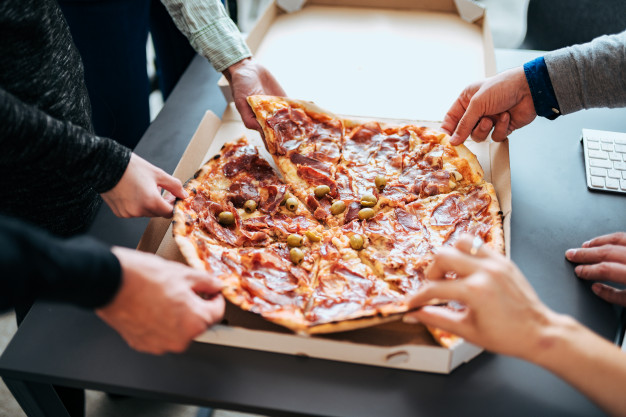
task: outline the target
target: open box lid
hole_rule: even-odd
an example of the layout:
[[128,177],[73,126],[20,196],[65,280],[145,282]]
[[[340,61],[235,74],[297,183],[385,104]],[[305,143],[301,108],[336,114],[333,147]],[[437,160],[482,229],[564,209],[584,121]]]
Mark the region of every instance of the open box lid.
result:
[[[330,109],[337,114],[417,120],[441,120],[450,106],[465,86],[495,72],[495,62],[492,39],[487,27],[484,8],[469,0],[328,0],[308,0],[298,12],[286,13],[275,2],[271,3],[247,37],[247,42],[257,59],[272,72],[290,97],[313,101],[323,108]],[[228,101],[231,97],[224,78],[219,82]]]

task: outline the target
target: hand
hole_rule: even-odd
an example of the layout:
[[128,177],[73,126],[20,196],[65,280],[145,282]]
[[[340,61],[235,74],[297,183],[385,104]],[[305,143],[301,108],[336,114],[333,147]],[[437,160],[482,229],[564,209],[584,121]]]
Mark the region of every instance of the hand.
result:
[[[517,267],[510,261],[484,245],[475,256],[469,254],[473,237],[464,235],[453,247],[441,247],[435,255],[433,263],[427,271],[427,277],[430,281],[409,300],[409,307],[414,308],[422,307],[405,315],[404,320],[408,322],[419,322],[454,333],[468,341],[496,352],[525,358],[536,352],[547,323],[553,322],[556,315],[543,304]],[[445,307],[425,305],[432,299],[455,300],[467,307],[461,311],[453,311]],[[444,279],[444,275],[451,270],[457,273],[458,279],[454,280]]]
[[259,64],[252,58],[247,58],[233,65],[226,69],[223,73],[228,80],[233,94],[235,105],[239,112],[246,127],[261,132],[261,127],[257,121],[255,116],[247,101],[248,96],[261,94],[266,95],[285,96],[286,94],[282,88],[272,75],[266,68]]
[[478,142],[485,140],[489,133],[493,129],[492,137],[493,141],[504,141],[509,134],[533,121],[537,116],[529,87],[522,66],[507,71],[469,86],[461,93],[444,118],[442,129],[451,135],[451,144],[456,145],[463,143],[471,134],[473,139]]
[[[158,256],[118,247],[114,247],[112,251],[119,259],[122,269],[122,284],[119,291],[111,303],[96,311],[97,315],[120,334],[133,349],[154,354],[184,351],[193,339],[215,323],[221,321],[225,306],[224,300],[220,292],[221,282],[204,272],[193,269],[182,264],[162,259]],[[196,294],[211,297],[205,300]]]
[[[583,243],[582,248],[566,250],[565,256],[569,261],[580,264],[575,268],[575,272],[578,277],[587,280],[609,281],[616,283],[626,284],[626,232],[618,232],[612,234],[604,235]],[[593,283],[592,289],[596,295],[608,302],[626,307],[626,290],[620,290],[601,283]]]
[[126,218],[130,217],[153,216],[171,217],[174,199],[170,194],[169,198],[161,196],[161,187],[170,192],[174,197],[186,198],[187,194],[184,190],[180,181],[133,153],[125,172],[117,185],[107,192],[101,194],[104,200],[116,216]]

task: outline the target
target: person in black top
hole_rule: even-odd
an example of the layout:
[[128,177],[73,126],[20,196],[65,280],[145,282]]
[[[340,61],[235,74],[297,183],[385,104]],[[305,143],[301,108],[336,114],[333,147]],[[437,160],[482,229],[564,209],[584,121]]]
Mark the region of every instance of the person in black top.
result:
[[165,260],[158,256],[118,247],[111,248],[89,237],[82,236],[65,239],[59,238],[20,220],[0,215],[0,269],[0,313],[28,301],[33,297],[54,300],[96,310],[98,316],[112,327],[136,350],[156,354],[183,351],[194,338],[209,326],[221,320],[225,302],[220,294],[221,282],[204,271],[198,271],[179,263]]

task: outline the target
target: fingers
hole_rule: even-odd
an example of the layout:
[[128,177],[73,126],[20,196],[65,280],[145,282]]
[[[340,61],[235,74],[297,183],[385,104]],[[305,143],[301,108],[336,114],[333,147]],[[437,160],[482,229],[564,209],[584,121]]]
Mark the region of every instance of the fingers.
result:
[[589,280],[596,280],[609,281],[619,283],[626,283],[626,265],[620,263],[608,262],[602,262],[602,263],[587,265],[578,265],[575,269],[575,273],[579,278]]
[[193,284],[192,289],[198,293],[211,295],[220,292],[223,287],[223,282],[218,278],[212,276],[207,273],[195,270],[193,274],[188,274],[187,277]]
[[169,192],[176,197],[183,199],[188,197],[188,193],[184,189],[180,180],[168,174],[163,171],[159,170],[159,173],[156,179],[157,181],[157,185],[161,187],[165,190]]
[[435,306],[426,306],[414,312],[408,313],[403,317],[403,321],[409,323],[415,323],[420,322],[426,325],[430,326],[459,335],[464,335],[464,327],[463,323],[468,313],[467,311],[453,311],[447,308]]
[[441,281],[437,281],[429,282],[422,287],[419,291],[409,298],[408,302],[409,308],[417,308],[425,305],[433,299],[444,300],[455,300],[463,303],[467,301],[467,291],[465,282],[460,280],[445,280]]
[[615,304],[626,307],[626,291],[616,289],[607,285],[599,283],[595,283],[591,286],[593,291],[597,296],[610,303]]
[[449,247],[443,247],[439,249],[435,256],[435,261],[429,267],[426,272],[427,279],[436,280],[443,279],[446,273],[451,271],[455,272],[461,277],[467,276],[473,273],[483,265],[483,258],[492,256],[493,252],[488,248],[484,246],[480,247],[475,255],[470,255],[475,237],[468,235],[463,235],[455,244],[455,248]]
[[588,241],[583,243],[581,247],[586,248],[600,246],[610,244],[615,245],[626,246],[626,232],[617,232],[597,237]]
[[479,108],[479,105],[473,97],[469,102],[469,104],[465,112],[460,119],[456,129],[451,138],[450,142],[454,145],[458,145],[467,139],[470,135],[479,121],[485,113]]
[[242,118],[242,120],[245,126],[250,129],[256,130],[260,132],[263,130],[260,125],[256,119],[255,115],[246,99],[245,98],[235,100],[235,104]]
[[[453,104],[445,116],[442,123],[441,128],[443,131],[450,135],[454,133],[459,122],[459,121],[465,112],[465,107],[462,102],[463,93]],[[457,138],[458,143],[453,143],[453,145],[457,145],[463,142],[467,138]]]
[[499,142],[505,140],[510,133],[509,123],[510,121],[510,115],[508,112],[504,112],[497,116],[496,123],[491,136],[492,140]]
[[604,262],[617,262],[626,264],[626,247],[608,244],[603,246],[591,247],[586,248],[570,249],[566,251],[565,255],[568,260],[575,263],[586,264],[590,264]]
[[481,142],[485,140],[489,134],[494,124],[492,120],[488,117],[482,117],[472,132],[471,136],[473,140],[477,142]]

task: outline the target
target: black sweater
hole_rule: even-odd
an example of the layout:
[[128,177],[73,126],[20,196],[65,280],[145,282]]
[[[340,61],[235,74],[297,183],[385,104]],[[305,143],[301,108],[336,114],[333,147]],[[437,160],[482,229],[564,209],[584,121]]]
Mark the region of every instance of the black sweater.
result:
[[91,222],[101,202],[99,194],[113,188],[122,176],[130,159],[131,151],[110,139],[94,136],[90,120],[90,107],[84,80],[82,64],[66,23],[55,0],[1,0],[0,5],[0,212],[25,219],[60,235],[68,236],[84,231]]
[[21,221],[0,215],[0,312],[18,305],[24,305],[38,297],[73,303],[83,307],[94,308],[102,306],[109,302],[117,291],[121,281],[121,268],[119,262],[106,246],[88,237],[79,237],[63,240]]

